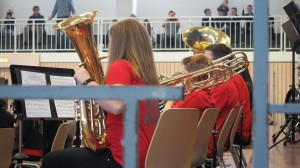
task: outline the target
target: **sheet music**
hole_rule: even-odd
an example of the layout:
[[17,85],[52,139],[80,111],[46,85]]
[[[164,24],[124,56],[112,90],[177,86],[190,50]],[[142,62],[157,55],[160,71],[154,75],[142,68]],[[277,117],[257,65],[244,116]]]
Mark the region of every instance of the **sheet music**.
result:
[[[54,101],[58,117],[61,118],[75,118],[75,104],[74,100],[67,100],[55,99]],[[50,79],[52,87],[53,86],[76,86],[76,82],[74,78],[72,77],[60,76],[56,76],[50,75]]]
[[[29,99],[25,99],[25,104],[26,114],[28,118],[38,118],[51,117],[51,111],[49,101],[48,99],[34,99],[36,100]],[[45,74],[44,73],[40,73],[27,71],[21,71],[22,86],[23,85],[27,85],[42,86],[47,86]]]

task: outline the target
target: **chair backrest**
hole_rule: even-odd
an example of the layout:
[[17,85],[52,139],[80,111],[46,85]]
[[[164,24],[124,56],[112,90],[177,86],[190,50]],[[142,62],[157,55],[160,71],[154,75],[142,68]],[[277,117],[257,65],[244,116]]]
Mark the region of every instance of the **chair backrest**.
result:
[[191,164],[191,157],[193,145],[195,139],[195,135],[198,122],[199,118],[199,113],[198,109],[169,109],[162,114],[159,120],[150,144],[146,158],[145,164],[145,168],[166,168],[171,167],[190,168]]
[[195,140],[193,148],[192,157],[192,162],[191,166],[193,167],[200,166],[205,163],[206,157],[207,159],[208,143],[213,129],[218,115],[219,109],[215,108],[210,108],[206,109],[201,117],[200,121],[198,123]]
[[69,131],[67,135],[66,141],[65,148],[72,148],[73,146],[75,133],[76,131],[76,121],[74,120],[70,121],[66,121],[69,123],[70,123],[70,127]]
[[235,137],[235,135],[237,131],[238,126],[241,120],[242,114],[244,110],[244,105],[242,105],[239,110],[238,114],[233,125],[230,135],[230,146],[232,145]]
[[7,168],[11,165],[12,159],[13,150],[14,144],[15,132],[14,128],[0,128],[0,164],[0,168]]
[[238,109],[237,108],[233,108],[230,112],[224,123],[220,132],[219,131],[219,136],[217,144],[217,156],[221,157],[223,156],[223,152],[224,146],[227,140],[228,136],[230,132],[236,117],[237,113],[238,113]]
[[58,150],[64,149],[66,140],[70,127],[70,123],[64,122],[66,123],[62,123],[59,127],[56,134],[52,145],[51,152]]

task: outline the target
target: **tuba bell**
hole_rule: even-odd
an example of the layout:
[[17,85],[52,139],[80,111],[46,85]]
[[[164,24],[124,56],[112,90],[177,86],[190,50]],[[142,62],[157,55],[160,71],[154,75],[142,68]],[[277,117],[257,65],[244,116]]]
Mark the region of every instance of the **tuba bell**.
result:
[[229,47],[230,47],[231,44],[230,39],[227,35],[227,34],[220,30],[212,27],[206,26],[201,26],[197,27],[192,27],[185,30],[182,36],[182,38],[183,42],[191,48],[193,49],[194,53],[194,54],[199,53],[204,53],[206,47],[213,44],[222,43]]
[[[86,68],[92,79],[96,82],[100,84],[104,84],[104,75],[102,66],[100,61],[101,59],[99,56],[94,38],[93,29],[93,21],[95,16],[97,15],[98,11],[93,11],[69,18],[53,26],[53,29],[60,30],[64,32],[69,38],[72,42],[81,60],[81,64]],[[82,141],[82,145],[91,149],[95,151],[97,149],[106,148],[107,144],[105,122],[105,115],[103,110],[92,100],[79,100],[77,106],[77,110],[80,114],[80,119],[82,130],[83,137]]]

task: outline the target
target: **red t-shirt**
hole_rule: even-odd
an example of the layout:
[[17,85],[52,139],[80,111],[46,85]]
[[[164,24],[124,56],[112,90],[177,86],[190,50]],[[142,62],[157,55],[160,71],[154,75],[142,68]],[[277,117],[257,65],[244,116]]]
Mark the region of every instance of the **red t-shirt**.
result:
[[[158,101],[139,101],[139,122],[138,133],[139,167],[142,168],[144,167],[146,154],[156,126],[156,124],[160,116],[158,108]],[[109,113],[107,113],[106,125],[107,129],[107,139],[109,144],[109,148],[112,152],[114,158],[119,164],[123,166],[123,147],[122,143],[123,139],[123,114],[116,115]],[[143,81],[136,76],[131,66],[128,61],[122,60],[117,60],[109,66],[106,78],[106,84],[109,85],[117,84],[130,85],[144,85]]]
[[200,115],[200,119],[203,113],[207,108],[211,108],[213,104],[211,94],[209,89],[202,89],[204,90],[195,91],[188,94],[183,101],[180,101],[176,103],[171,107],[174,108],[195,108],[199,109]]
[[[214,104],[216,108],[219,108],[219,113],[217,117],[216,124],[216,130],[220,131],[223,125],[223,124],[228,116],[229,112],[235,107],[239,107],[238,93],[237,89],[232,81],[231,80],[222,84],[218,85],[211,89],[212,96]],[[212,157],[213,155],[212,151],[213,151],[214,142],[213,135],[210,138],[208,149],[208,157]],[[228,150],[229,144],[229,136],[227,142],[225,146],[224,150]],[[217,134],[217,139],[215,140],[218,140],[218,136]]]
[[[241,76],[239,75],[235,75],[232,79],[232,81],[239,90],[238,93],[239,102],[242,104],[245,104],[243,114],[244,115],[243,122],[243,127],[242,138],[243,142],[248,143],[251,141],[251,137],[252,121],[252,113],[250,105],[250,96],[248,90],[248,88],[245,82]],[[240,133],[241,131],[241,124],[238,125],[237,132]]]

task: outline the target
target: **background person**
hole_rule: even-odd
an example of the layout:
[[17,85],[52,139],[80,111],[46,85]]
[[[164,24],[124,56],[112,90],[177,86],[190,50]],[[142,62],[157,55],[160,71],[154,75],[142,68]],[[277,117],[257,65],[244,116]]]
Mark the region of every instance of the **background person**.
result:
[[168,13],[168,17],[161,26],[165,28],[165,38],[167,46],[168,47],[174,48],[176,43],[176,38],[178,31],[180,27],[180,24],[178,18],[176,18],[176,13],[172,10],[171,9]]
[[8,37],[9,35],[9,37],[14,35],[14,30],[15,18],[13,16],[13,12],[10,10],[9,10],[6,15],[5,19],[7,19],[4,22],[5,27],[4,28],[4,32]]
[[33,23],[32,19],[36,19],[34,21],[34,34],[35,32],[37,36],[37,40],[38,44],[41,44],[42,40],[42,37],[45,30],[44,29],[45,19],[44,21],[44,16],[40,14],[40,10],[39,6],[34,6],[33,9],[33,16],[32,14],[29,18],[28,25],[27,27],[24,27],[24,42],[26,45],[29,41],[28,40],[28,35],[32,35],[33,31],[32,25]]

